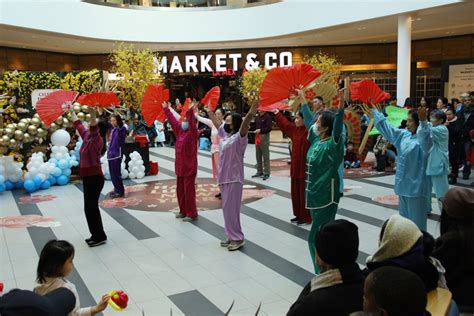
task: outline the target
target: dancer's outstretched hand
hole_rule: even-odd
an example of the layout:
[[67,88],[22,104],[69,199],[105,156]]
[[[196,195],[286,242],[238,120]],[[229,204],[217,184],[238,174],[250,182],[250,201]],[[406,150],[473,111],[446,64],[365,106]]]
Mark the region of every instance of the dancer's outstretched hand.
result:
[[428,111],[426,107],[427,106],[422,106],[418,108],[418,112],[419,120],[424,122],[427,121]]
[[343,110],[344,109],[345,99],[344,90],[345,88],[338,90],[339,106],[339,110]]
[[165,103],[164,101],[162,105],[164,109],[168,108],[168,106],[169,106],[167,102],[165,100]]

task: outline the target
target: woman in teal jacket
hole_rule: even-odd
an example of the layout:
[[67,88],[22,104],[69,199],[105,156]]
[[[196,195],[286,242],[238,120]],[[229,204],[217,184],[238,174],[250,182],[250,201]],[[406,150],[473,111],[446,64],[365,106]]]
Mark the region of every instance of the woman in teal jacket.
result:
[[[411,109],[408,114],[407,123],[407,129],[399,129],[389,124],[383,114],[375,108],[371,110],[365,109],[366,114],[374,117],[374,122],[377,129],[397,150],[397,167],[395,181],[395,192],[399,197],[399,209],[400,215],[411,220],[417,225],[420,230],[426,231],[427,223],[427,214],[429,210],[428,198],[430,193],[429,190],[429,181],[426,173],[428,156],[432,143],[428,133],[422,132],[417,135],[417,130],[420,124],[419,116],[417,109]],[[419,108],[420,115],[426,115],[426,108]]]
[[[427,174],[429,182],[429,195],[428,197],[430,207],[431,205],[431,192],[433,187],[434,189],[435,195],[438,200],[440,212],[442,208],[441,202],[449,188],[448,178],[449,170],[449,159],[448,155],[449,149],[449,132],[447,128],[444,124],[446,121],[446,114],[440,110],[434,110],[430,115],[430,122],[427,122],[426,116],[422,117],[423,114],[420,111],[420,126],[418,130],[418,134],[426,133],[431,141],[432,145],[429,151],[427,166]],[[426,137],[422,137],[421,140],[426,139]],[[431,206],[429,210],[431,212]]]
[[334,220],[335,218],[340,198],[340,179],[338,168],[343,161],[344,152],[343,133],[344,100],[342,92],[339,94],[340,104],[335,115],[333,111],[323,111],[319,116],[313,125],[310,110],[307,104],[303,91],[298,91],[303,105],[301,109],[308,132],[308,140],[310,144],[306,159],[306,188],[305,197],[306,207],[310,212],[312,219],[312,224],[309,235],[308,241],[311,258],[313,262],[315,273],[319,273],[320,270],[315,261],[316,250],[315,247],[315,237],[320,228],[325,224]]

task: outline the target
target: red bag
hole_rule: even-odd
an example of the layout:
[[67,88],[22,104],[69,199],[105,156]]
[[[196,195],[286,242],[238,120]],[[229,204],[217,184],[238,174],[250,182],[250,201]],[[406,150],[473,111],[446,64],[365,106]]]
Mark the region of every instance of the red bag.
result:
[[260,134],[256,134],[255,139],[255,145],[260,145],[261,141],[260,136]]
[[140,147],[147,147],[148,143],[147,136],[145,135],[135,135],[134,138],[135,142],[139,143]]
[[149,164],[150,168],[149,175],[157,175],[159,170],[158,162],[156,162],[150,161]]

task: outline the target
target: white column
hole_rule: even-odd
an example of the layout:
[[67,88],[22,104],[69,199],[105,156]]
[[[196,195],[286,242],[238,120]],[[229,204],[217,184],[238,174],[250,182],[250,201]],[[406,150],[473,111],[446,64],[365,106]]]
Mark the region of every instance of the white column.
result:
[[407,97],[410,97],[410,90],[411,68],[411,35],[412,23],[410,15],[400,15],[398,18],[398,34],[397,57],[397,104],[401,106],[404,102]]

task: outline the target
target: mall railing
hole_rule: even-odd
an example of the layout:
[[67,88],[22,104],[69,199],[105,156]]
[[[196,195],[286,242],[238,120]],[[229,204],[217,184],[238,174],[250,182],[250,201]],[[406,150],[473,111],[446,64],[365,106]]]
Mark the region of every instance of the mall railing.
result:
[[220,9],[229,8],[238,8],[269,4],[279,2],[282,0],[83,0],[81,1],[93,4],[135,9],[150,8],[222,8]]

